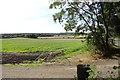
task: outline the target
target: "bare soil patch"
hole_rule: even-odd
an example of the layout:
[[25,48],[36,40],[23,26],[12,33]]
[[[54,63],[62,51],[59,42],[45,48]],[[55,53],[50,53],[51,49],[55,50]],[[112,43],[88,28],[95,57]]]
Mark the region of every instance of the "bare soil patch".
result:
[[30,62],[37,60],[41,58],[44,59],[45,62],[47,62],[52,59],[56,57],[56,56],[60,56],[63,54],[61,52],[57,53],[49,52],[43,52],[39,53],[2,53],[2,64],[14,64],[18,63],[16,64],[20,63],[24,63],[24,61],[32,61]]

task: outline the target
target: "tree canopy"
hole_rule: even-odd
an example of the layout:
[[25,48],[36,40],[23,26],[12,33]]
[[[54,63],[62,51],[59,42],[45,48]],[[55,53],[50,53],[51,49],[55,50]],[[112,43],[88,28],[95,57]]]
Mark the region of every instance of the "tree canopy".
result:
[[70,31],[75,30],[75,32],[85,32],[89,33],[88,37],[97,48],[105,53],[108,53],[109,50],[112,45],[110,39],[116,35],[114,34],[120,34],[120,2],[84,2],[75,2],[74,0],[70,2],[70,1],[59,2],[55,1],[50,4],[49,8],[52,9],[57,9],[61,10],[59,12],[54,14],[53,17],[54,21],[57,22],[61,23],[66,31]]

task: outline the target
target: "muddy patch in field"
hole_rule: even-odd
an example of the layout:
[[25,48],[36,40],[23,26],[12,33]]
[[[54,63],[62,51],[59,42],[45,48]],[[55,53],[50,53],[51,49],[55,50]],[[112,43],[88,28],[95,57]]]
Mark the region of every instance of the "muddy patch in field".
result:
[[51,60],[52,59],[53,59],[58,56],[62,56],[64,54],[61,52],[56,53],[52,52],[43,52],[39,53],[2,53],[2,64],[14,64],[19,63],[17,64],[22,63],[24,63],[26,61],[33,62],[31,61],[36,61],[40,59],[43,59],[45,63],[46,62],[47,62]]

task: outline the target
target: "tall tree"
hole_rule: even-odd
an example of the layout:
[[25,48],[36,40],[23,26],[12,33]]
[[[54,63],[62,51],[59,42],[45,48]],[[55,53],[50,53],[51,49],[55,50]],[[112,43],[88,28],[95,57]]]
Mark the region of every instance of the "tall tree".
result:
[[[60,2],[54,1],[49,7],[50,9],[55,8],[53,9],[57,9],[61,10],[59,12],[54,14],[53,17],[55,22],[57,22],[57,21],[63,25],[66,31],[73,30],[73,29],[77,32],[89,32],[89,33],[88,37],[92,37],[88,39],[93,42],[92,43],[100,50],[104,52],[102,53],[108,53],[109,49],[110,51],[111,46],[110,42],[110,38],[113,37],[113,31],[118,30],[115,28],[119,28],[117,23],[116,22],[119,19],[114,17],[116,16],[118,17],[119,12],[120,14],[120,2],[88,2],[77,2],[73,1],[69,2],[69,1]],[[116,21],[115,20],[116,18]]]

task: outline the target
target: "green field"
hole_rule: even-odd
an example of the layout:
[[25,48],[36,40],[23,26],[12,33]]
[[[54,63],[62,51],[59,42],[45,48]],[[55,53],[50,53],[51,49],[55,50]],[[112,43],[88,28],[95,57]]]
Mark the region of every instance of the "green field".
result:
[[75,54],[84,53],[90,50],[91,50],[90,46],[87,45],[86,41],[82,41],[78,39],[38,39],[22,38],[11,38],[7,39],[0,39],[1,42],[2,40],[2,50],[0,50],[0,52],[42,52],[40,51],[45,52],[43,51],[52,52],[58,52],[63,51],[65,55],[66,54],[71,55]]

